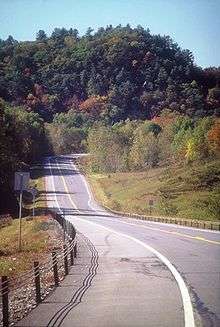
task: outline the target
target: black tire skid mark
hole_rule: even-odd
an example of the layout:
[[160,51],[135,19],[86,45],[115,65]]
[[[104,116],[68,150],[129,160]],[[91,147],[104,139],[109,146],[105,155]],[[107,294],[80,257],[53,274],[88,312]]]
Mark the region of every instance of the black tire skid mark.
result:
[[97,273],[98,263],[98,252],[94,246],[89,239],[82,234],[78,232],[78,233],[84,242],[86,244],[92,255],[90,263],[89,271],[86,277],[85,277],[81,286],[73,295],[71,299],[68,304],[64,305],[60,310],[58,310],[50,320],[47,325],[47,327],[59,327],[65,318],[72,309],[81,303],[83,297],[87,290],[91,287],[93,278],[94,278]]

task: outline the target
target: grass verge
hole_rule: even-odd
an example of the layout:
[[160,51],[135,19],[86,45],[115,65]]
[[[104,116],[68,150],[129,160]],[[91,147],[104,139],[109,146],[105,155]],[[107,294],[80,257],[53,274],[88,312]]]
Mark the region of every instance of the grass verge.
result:
[[19,219],[14,219],[9,226],[2,227],[0,230],[0,275],[15,276],[29,269],[31,269],[35,260],[39,261],[44,260],[47,253],[51,252],[54,247],[57,247],[57,240],[61,237],[59,229],[56,222],[50,216],[45,215],[46,201],[46,197],[45,186],[42,168],[37,166],[32,171],[32,178],[30,182],[30,187],[35,187],[38,191],[35,204],[35,210],[36,216],[33,218],[31,217],[33,204],[32,203],[32,197],[28,194],[24,194],[24,208],[23,213],[30,211],[30,215],[22,218],[22,252],[18,252]]
[[[147,170],[143,172],[134,172],[103,174],[89,174],[88,178],[98,201],[114,210],[133,213],[169,216],[194,219],[220,221],[220,161],[215,161],[193,166],[157,168]],[[149,200],[153,200],[153,208],[149,204]]]
[[32,268],[34,259],[39,261],[44,260],[45,254],[51,252],[53,247],[56,245],[54,240],[53,234],[57,232],[57,228],[56,223],[53,219],[47,216],[39,216],[32,219],[26,218],[22,218],[22,250],[23,251],[19,252],[18,247],[19,219],[14,219],[11,225],[0,229],[0,275],[14,276],[19,274],[22,272]]

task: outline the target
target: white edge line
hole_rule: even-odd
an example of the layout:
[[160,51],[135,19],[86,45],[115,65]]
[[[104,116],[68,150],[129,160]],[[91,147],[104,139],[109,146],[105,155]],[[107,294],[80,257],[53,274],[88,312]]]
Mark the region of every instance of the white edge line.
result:
[[94,225],[98,226],[106,230],[119,236],[121,236],[129,239],[144,247],[149,251],[153,253],[154,255],[158,257],[158,259],[164,263],[171,272],[175,279],[177,283],[180,290],[181,295],[183,304],[184,312],[185,327],[195,327],[193,309],[189,293],[186,285],[183,279],[179,273],[176,269],[166,257],[152,247],[141,241],[133,237],[123,233],[115,231],[115,230],[93,222],[83,219],[76,217],[73,218],[77,220],[78,220]]
[[[55,199],[56,205],[59,210],[59,211],[62,215],[62,212],[60,206],[58,202],[56,193],[55,192],[54,177],[52,174],[51,165],[50,158],[48,158],[49,166],[50,174],[52,178],[52,190],[53,190],[55,195]],[[47,199],[48,201],[48,196]]]
[[[193,309],[189,293],[186,285],[183,279],[178,271],[166,257],[152,247],[141,241],[133,237],[123,233],[119,232],[116,231],[112,229],[96,223],[83,219],[76,217],[74,217],[74,219],[86,222],[87,223],[98,226],[106,230],[116,234],[118,235],[129,239],[144,247],[149,251],[151,252],[161,260],[168,268],[174,277],[178,285],[181,294],[184,312],[184,315],[185,327],[195,327],[195,323],[194,318]],[[91,200],[92,200],[90,192],[87,183],[85,179],[82,175],[80,175],[86,187],[88,193],[89,199],[88,203],[90,207],[94,210],[93,206],[91,204]],[[58,204],[56,192],[55,195],[57,205]],[[71,197],[71,203],[73,203],[73,201]],[[74,164],[72,164],[74,168],[75,170]],[[57,164],[57,165],[59,169],[59,165]],[[53,174],[52,176],[51,174],[52,178],[53,180]],[[63,176],[64,180],[65,182],[65,176],[64,178]],[[50,172],[52,173],[51,170],[50,168]],[[76,209],[76,205],[74,205],[75,207]],[[54,187],[54,182],[53,185]]]
[[[142,221],[142,223],[144,222],[153,224],[166,226],[170,226],[177,229],[187,229],[200,232],[209,233],[214,233],[219,234],[220,232],[220,231],[214,230],[203,229],[199,228],[195,228],[188,226],[184,226],[166,223],[150,221],[146,220],[144,221]],[[93,197],[92,199],[91,194],[91,189],[85,177],[81,173],[79,169],[72,163],[73,168],[80,173],[80,176],[82,179],[86,188],[89,198],[88,204],[92,210],[97,210],[97,208],[94,208],[92,204]],[[134,221],[140,222],[140,220],[135,218],[132,218],[128,216],[120,216],[120,214],[114,214],[114,212],[110,212],[109,214],[113,216],[117,216],[120,218],[124,218]]]

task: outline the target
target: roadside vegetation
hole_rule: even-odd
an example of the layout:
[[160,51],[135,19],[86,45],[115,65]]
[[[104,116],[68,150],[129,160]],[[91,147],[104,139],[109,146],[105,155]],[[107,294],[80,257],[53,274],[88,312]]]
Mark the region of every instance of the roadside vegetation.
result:
[[57,241],[52,235],[57,232],[56,222],[47,216],[37,216],[33,219],[29,217],[22,218],[22,250],[20,253],[18,250],[19,219],[14,219],[9,226],[3,227],[0,230],[0,276],[14,276],[33,268],[33,264],[34,260],[45,260],[45,255],[50,252],[51,252]]
[[51,253],[53,249],[59,247],[59,240],[62,239],[62,234],[56,221],[46,213],[46,198],[43,171],[40,165],[38,166],[34,166],[31,172],[32,180],[31,178],[29,187],[35,187],[38,191],[35,204],[35,217],[32,217],[33,202],[30,193],[24,192],[23,197],[22,220],[22,249],[20,252],[18,247],[19,235],[19,219],[5,219],[5,222],[1,220],[0,231],[0,276],[14,276],[19,275],[28,270],[33,268],[33,263],[35,260],[40,261],[45,261],[46,256]]
[[[116,124],[111,127],[96,126],[96,128],[90,131],[88,138],[88,147],[91,155],[85,159],[84,165],[98,200],[113,209],[136,213],[161,215],[210,220],[220,220],[220,123],[218,118],[203,118],[196,120],[166,111],[152,121],[127,121]],[[148,204],[153,200],[153,208]]]
[[13,107],[6,103],[0,99],[0,192],[1,200],[0,213],[8,213],[15,214],[17,211],[17,200],[13,189],[14,177],[14,172],[19,170],[24,171],[29,171],[30,165],[39,160],[44,153],[46,153],[45,148],[45,144],[44,123],[37,113],[24,111],[22,107]]
[[[201,68],[196,65],[192,53],[186,49],[182,49],[168,36],[154,35],[139,25],[133,29],[129,24],[125,26],[114,26],[101,27],[95,33],[90,27],[82,37],[76,29],[55,28],[49,37],[42,29],[37,33],[35,41],[17,42],[11,35],[5,40],[0,40],[0,194],[1,201],[0,214],[9,213],[16,217],[18,206],[16,196],[13,190],[14,172],[18,170],[27,171],[46,154],[61,154],[77,152],[89,152],[92,157],[86,168],[92,173],[103,174],[126,173],[130,176],[145,173],[150,169],[181,167],[189,174],[191,165],[200,167],[203,162],[215,162],[219,157],[220,138],[219,134],[220,92],[220,71],[218,67]],[[209,180],[206,190],[216,192],[216,182]],[[41,199],[37,201],[37,206],[44,207],[42,192]],[[177,214],[182,212],[179,208]]]
[[[193,166],[189,168],[181,167],[151,168],[142,172],[121,172],[106,174],[89,174],[88,178],[94,192],[97,200],[104,205],[114,210],[118,211],[143,214],[146,215],[157,215],[204,220],[209,220],[220,221],[220,206],[219,208],[220,199],[219,184],[212,188],[206,187],[206,182],[211,178],[215,178],[219,173],[220,161],[213,163],[209,163]],[[150,200],[153,200],[153,206],[150,206]]]

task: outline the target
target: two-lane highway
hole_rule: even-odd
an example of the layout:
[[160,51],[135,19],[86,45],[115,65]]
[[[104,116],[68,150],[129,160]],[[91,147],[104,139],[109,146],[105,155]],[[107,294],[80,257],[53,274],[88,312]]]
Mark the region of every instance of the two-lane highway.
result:
[[45,164],[46,180],[46,186],[48,194],[48,206],[58,209],[93,245],[98,254],[98,269],[90,287],[84,295],[79,305],[70,310],[63,320],[61,326],[87,326],[94,327],[143,326],[168,327],[220,326],[220,233],[218,232],[165,224],[118,217],[105,211],[95,202],[85,179],[76,167],[72,156],[50,157]]

